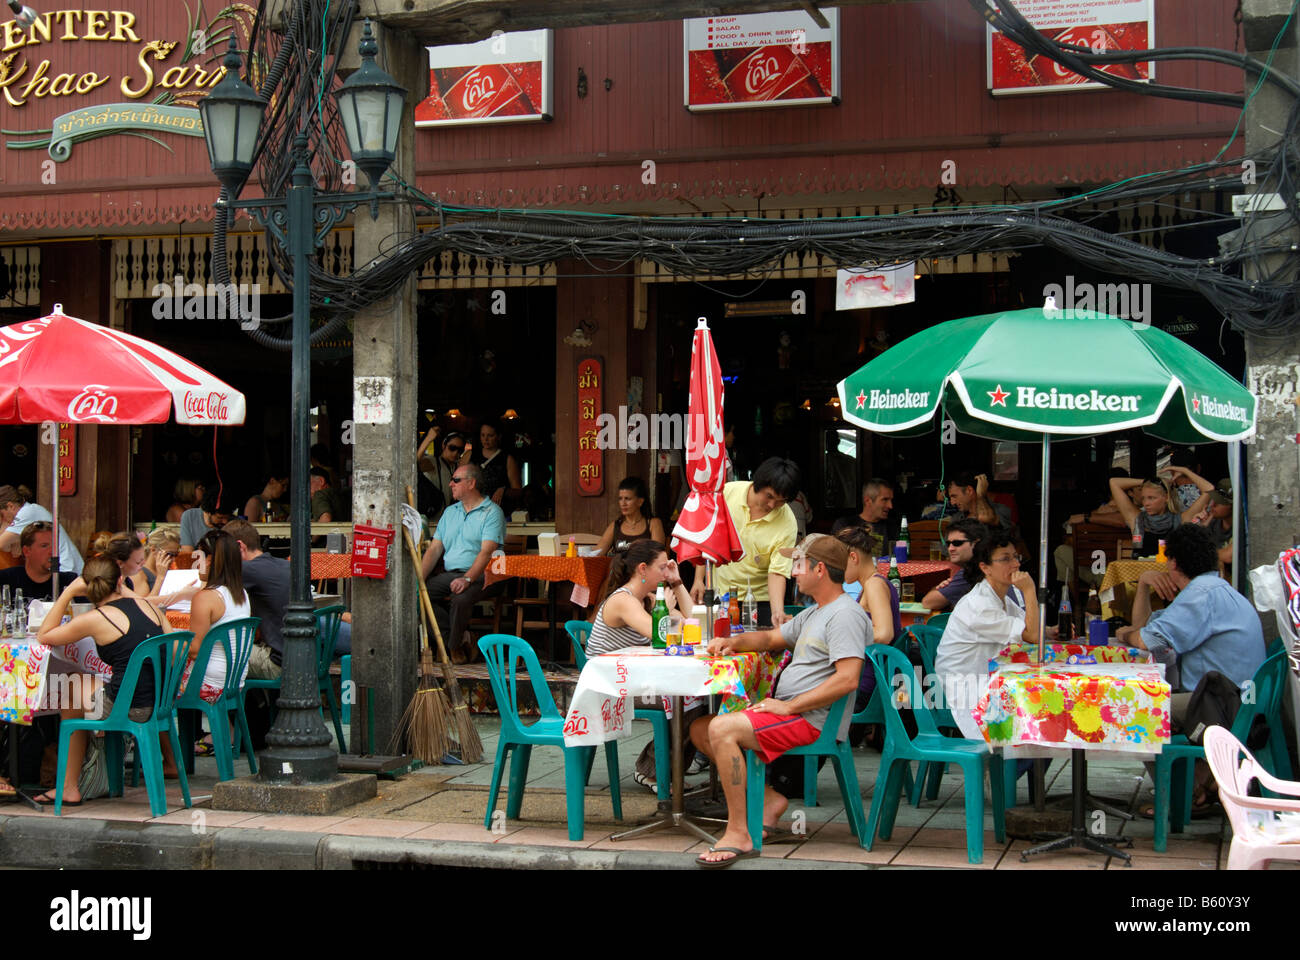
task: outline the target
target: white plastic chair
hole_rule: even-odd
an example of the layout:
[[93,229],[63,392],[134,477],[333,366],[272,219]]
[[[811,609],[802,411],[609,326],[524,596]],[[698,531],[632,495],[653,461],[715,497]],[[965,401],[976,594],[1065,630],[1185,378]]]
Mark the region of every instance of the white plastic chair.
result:
[[1229,731],[1219,726],[1211,726],[1204,733],[1204,744],[1207,761],[1218,784],[1220,801],[1231,823],[1233,834],[1227,869],[1265,869],[1270,859],[1300,860],[1300,800],[1254,797],[1246,795],[1250,782],[1256,779],[1267,790],[1293,797],[1300,797],[1300,783],[1280,780],[1268,773]]

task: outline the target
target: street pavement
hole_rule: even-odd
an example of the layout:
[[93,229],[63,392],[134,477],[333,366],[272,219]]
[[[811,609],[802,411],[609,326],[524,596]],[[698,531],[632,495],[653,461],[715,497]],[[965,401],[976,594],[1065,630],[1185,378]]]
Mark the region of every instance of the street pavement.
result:
[[[0,805],[0,862],[17,867],[148,868],[200,869],[229,867],[354,869],[398,866],[598,869],[688,867],[707,846],[681,831],[668,830],[616,843],[609,838],[655,812],[656,798],[632,780],[634,760],[650,734],[649,724],[635,724],[633,737],[618,744],[624,822],[614,820],[603,751],[597,754],[587,794],[585,834],[581,841],[569,841],[565,818],[563,762],[559,749],[534,748],[520,819],[506,820],[504,783],[490,830],[483,827],[499,722],[494,717],[475,717],[485,750],[485,762],[468,766],[429,766],[394,781],[379,780],[377,797],[327,816],[294,816],[213,810],[210,805],[216,762],[201,757],[191,784],[194,808],[183,808],[177,783],[169,782],[168,815],[153,817],[143,786],[127,789],[123,798],[94,800],[55,818],[51,810],[35,811],[19,805]],[[761,856],[731,869],[938,868],[1001,870],[1125,870],[1122,861],[1074,851],[1020,860],[1026,840],[995,841],[986,803],[984,862],[967,863],[963,779],[955,766],[944,778],[938,798],[915,807],[902,803],[892,835],[864,851],[852,836],[830,763],[820,773],[816,808],[792,801],[784,823],[796,831],[798,843],[765,846]],[[1107,818],[1105,831],[1133,837],[1132,869],[1214,870],[1226,867],[1230,833],[1223,816],[1190,822],[1182,835],[1171,835],[1166,854],[1153,852],[1151,820]],[[1089,787],[1093,794],[1118,800],[1122,809],[1150,800],[1151,786],[1136,760],[1108,757],[1089,762]],[[854,754],[865,810],[869,810],[881,755],[861,747]],[[1069,794],[1068,766],[1054,762],[1048,773],[1049,796]],[[1027,802],[1022,779],[1019,801]]]

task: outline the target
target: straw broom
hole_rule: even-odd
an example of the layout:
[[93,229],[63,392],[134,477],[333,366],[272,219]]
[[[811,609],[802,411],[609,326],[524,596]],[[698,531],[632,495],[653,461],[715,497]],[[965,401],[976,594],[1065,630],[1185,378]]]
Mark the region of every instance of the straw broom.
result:
[[[403,524],[403,534],[414,565],[421,605],[426,621],[436,641],[443,676],[443,693],[450,702],[452,726],[455,738],[460,744],[462,761],[467,764],[480,762],[483,757],[482,743],[470,717],[469,711],[444,644],[423,579],[419,576],[421,565],[417,549],[409,531]],[[408,485],[406,489],[408,501],[414,501],[413,490]]]
[[451,712],[445,696],[434,678],[433,660],[428,646],[423,611],[421,607],[419,686],[399,722],[390,751],[403,730],[407,733],[408,748],[427,765],[441,763],[450,750],[448,727]]

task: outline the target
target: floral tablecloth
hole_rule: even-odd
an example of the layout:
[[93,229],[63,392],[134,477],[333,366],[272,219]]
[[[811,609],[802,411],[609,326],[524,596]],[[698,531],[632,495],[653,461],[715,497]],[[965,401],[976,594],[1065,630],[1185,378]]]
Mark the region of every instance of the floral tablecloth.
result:
[[[1092,656],[1100,663],[1151,663],[1154,659],[1148,651],[1138,648],[1117,645],[1097,646],[1069,643],[1047,643],[1044,649],[1044,661],[1049,664],[1056,663],[1069,668],[1068,658],[1073,655]],[[1038,644],[1014,643],[1002,650],[990,664],[992,668],[1013,663],[1026,664],[1037,663]]]
[[1170,737],[1170,686],[1164,679],[1162,665],[1142,663],[1108,663],[1065,665],[1055,668],[1013,663],[1000,666],[990,679],[988,689],[972,713],[987,741],[994,746],[1046,746],[1148,753],[1157,753]]
[[723,696],[719,712],[735,712],[768,696],[784,656],[748,652],[724,657],[692,656],[667,656],[661,651],[634,647],[623,651],[591,657],[581,673],[567,713],[564,734],[567,746],[590,746],[631,735],[632,697],[659,696],[701,697],[716,694]]
[[33,641],[0,641],[0,721],[30,726],[34,713],[41,709],[50,659],[50,647]]

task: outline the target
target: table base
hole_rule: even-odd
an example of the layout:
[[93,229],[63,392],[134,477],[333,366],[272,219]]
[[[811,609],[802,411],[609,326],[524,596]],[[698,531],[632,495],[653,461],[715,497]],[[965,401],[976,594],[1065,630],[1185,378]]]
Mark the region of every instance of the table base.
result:
[[1115,848],[1119,843],[1127,847],[1132,847],[1132,838],[1090,834],[1085,827],[1086,775],[1086,755],[1082,749],[1073,749],[1071,755],[1072,777],[1072,821],[1069,833],[1040,835],[1033,837],[1035,841],[1046,841],[1021,853],[1021,862],[1027,862],[1030,856],[1074,848],[1081,848],[1110,857],[1122,858],[1126,866],[1131,867],[1131,856]]
[[671,753],[671,798],[669,808],[657,817],[649,822],[610,837],[610,841],[619,841],[645,835],[663,829],[682,829],[715,846],[718,839],[700,826],[701,822],[726,823],[705,818],[689,816],[684,812],[684,773],[682,731],[683,697],[674,695],[671,699],[672,716],[670,721]]
[[23,803],[35,810],[45,809],[34,798],[22,789],[20,777],[19,760],[20,755],[18,742],[21,731],[28,728],[15,723],[10,723],[8,732],[9,751],[9,773],[8,780],[15,793],[8,801],[14,803]]

